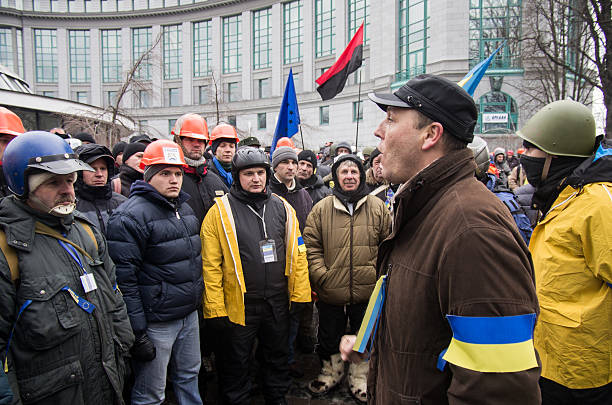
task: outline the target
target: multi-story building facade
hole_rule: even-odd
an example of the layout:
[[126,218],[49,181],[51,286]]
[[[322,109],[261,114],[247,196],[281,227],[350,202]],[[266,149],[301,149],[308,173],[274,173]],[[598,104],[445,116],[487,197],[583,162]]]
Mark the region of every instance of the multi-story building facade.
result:
[[[242,136],[255,135],[267,145],[271,141],[286,80],[291,68],[294,76],[301,118],[303,138],[307,147],[316,148],[328,140],[347,140],[354,144],[357,126],[359,131],[359,147],[377,144],[372,132],[385,114],[366,98],[368,92],[395,89],[411,77],[424,72],[443,75],[456,82],[505,40],[510,40],[495,59],[488,73],[493,79],[484,79],[474,96],[480,111],[476,133],[511,132],[532,113],[521,109],[520,82],[524,77],[518,40],[521,32],[521,0],[313,0],[0,0],[0,63],[17,73],[29,83],[35,93],[102,106],[114,103],[131,69],[135,80],[121,102],[122,110],[139,123],[142,130],[158,137],[167,137],[176,118],[187,112],[200,113],[213,127],[219,119],[235,124]],[[351,76],[343,92],[333,99],[323,102],[317,92],[315,79],[334,63],[362,22],[366,25],[362,68]]]

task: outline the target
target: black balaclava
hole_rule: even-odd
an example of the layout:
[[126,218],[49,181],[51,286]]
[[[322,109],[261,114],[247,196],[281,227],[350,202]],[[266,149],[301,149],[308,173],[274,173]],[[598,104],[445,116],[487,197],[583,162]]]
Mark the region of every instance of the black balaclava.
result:
[[[230,188],[230,194],[245,204],[250,205],[260,211],[266,201],[270,198],[271,192],[269,187],[271,175],[269,168],[266,172],[266,185],[263,192],[259,193],[254,193],[244,190],[241,186],[239,178],[239,171],[235,172],[233,184]],[[240,170],[243,170],[249,168],[248,166]],[[254,167],[263,167],[261,166],[251,166]]]

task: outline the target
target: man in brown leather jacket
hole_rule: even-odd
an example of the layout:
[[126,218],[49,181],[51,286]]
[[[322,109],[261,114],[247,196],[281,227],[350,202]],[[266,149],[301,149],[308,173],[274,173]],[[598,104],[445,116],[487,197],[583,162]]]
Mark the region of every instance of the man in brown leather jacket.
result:
[[[385,299],[375,332],[368,379],[368,403],[376,404],[540,404],[540,393],[538,383],[540,369],[532,338],[538,309],[530,255],[506,207],[474,177],[475,163],[471,152],[465,145],[472,140],[478,111],[471,97],[456,84],[437,76],[423,75],[412,79],[393,94],[370,94],[370,98],[387,113],[374,134],[382,140],[379,147],[383,155],[383,177],[392,183],[403,183],[395,196],[392,234],[380,245],[377,266],[379,276],[386,275],[383,295]],[[341,343],[344,358],[361,358],[350,350],[354,337],[346,336]]]

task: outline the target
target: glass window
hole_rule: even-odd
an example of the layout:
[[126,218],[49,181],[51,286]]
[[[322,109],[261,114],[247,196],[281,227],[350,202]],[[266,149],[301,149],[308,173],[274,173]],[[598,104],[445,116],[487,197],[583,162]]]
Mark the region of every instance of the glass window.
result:
[[193,22],[193,73],[194,77],[202,77],[210,75],[212,70],[211,29],[211,20],[206,20],[208,21]]
[[165,105],[168,106],[179,106],[180,104],[180,93],[179,88],[168,88],[166,92],[166,101]]
[[359,101],[357,102],[353,102],[353,122],[359,120],[359,121],[363,120],[363,101]]
[[139,131],[141,132],[145,132],[144,130],[148,125],[148,120],[140,120],[138,121]]
[[[133,63],[134,65],[141,56],[149,51],[152,45],[152,34],[151,27],[145,27],[141,28],[132,28],[132,55]],[[151,80],[151,66],[150,55],[143,60],[135,74],[135,78],[143,80]]]
[[258,130],[261,130],[266,129],[267,125],[266,118],[266,113],[259,113],[257,114]]
[[257,80],[257,98],[261,99],[270,97],[270,79],[268,78],[263,78],[265,79],[261,79]]
[[287,3],[283,3],[283,13],[284,63],[286,64],[298,62],[302,61],[303,33],[302,4],[301,0],[295,0]]
[[335,14],[335,0],[315,0],[315,35],[316,57],[320,57],[334,54],[335,50],[334,44]]
[[[294,85],[296,93],[300,93],[302,92],[301,73],[302,72],[297,72],[293,71],[293,77]],[[288,71],[287,74],[283,76],[283,86],[285,86],[287,82],[288,76]]]
[[14,71],[13,51],[12,30],[11,28],[0,27],[0,64],[6,66],[9,70]]
[[271,64],[271,8],[253,11],[253,69],[258,69],[269,68]]
[[138,103],[140,108],[149,108],[150,106],[150,94],[148,90],[138,90]]
[[407,80],[417,75],[425,73],[426,57],[426,52],[428,36],[428,25],[427,0],[399,0],[399,62],[397,80]]
[[72,83],[79,83],[88,82],[90,79],[90,71],[89,52],[90,48],[89,39],[89,30],[69,30],[69,42],[70,64],[70,79]]
[[236,15],[223,18],[223,73],[235,73],[241,71],[241,15]]
[[368,41],[367,29],[369,25],[369,21],[368,17],[369,13],[369,0],[348,0],[348,38],[347,43],[351,39],[364,20],[365,21],[364,28],[364,46]]
[[229,116],[228,117],[228,123],[233,126],[236,127],[236,117],[235,115],[231,115]]
[[103,82],[120,82],[122,79],[121,43],[121,30],[117,29],[111,29],[107,30],[101,30],[102,63],[102,78]]
[[175,124],[176,120],[177,119],[169,119],[168,122],[168,134],[170,134]]
[[323,106],[319,107],[319,117],[320,125],[329,125],[329,106]]
[[164,70],[164,79],[179,79],[181,76],[181,71],[182,63],[181,65],[182,37],[181,25],[163,26],[163,48]]
[[110,106],[115,104],[117,95],[117,91],[106,91],[105,105],[108,106]]
[[469,23],[470,47],[469,51],[470,63],[470,68],[474,66],[487,57],[507,39],[507,44],[497,53],[490,65],[490,69],[521,68],[520,55],[520,47],[522,10],[521,0],[470,0],[470,18]]
[[76,102],[88,104],[88,92],[86,91],[76,91],[74,94],[74,99]]
[[497,91],[492,91],[481,96],[478,103],[479,115],[475,133],[504,133],[513,132],[517,131],[518,113],[517,103],[512,97],[505,93]]
[[240,99],[239,94],[239,83],[237,82],[229,82],[231,83],[227,83],[227,89],[228,101],[230,102],[237,101]]
[[208,85],[204,85],[202,86],[198,86],[197,89],[195,101],[195,104],[207,104],[209,101],[209,92],[210,90]]
[[41,94],[40,95],[47,97],[56,97],[56,92],[54,91],[43,91],[39,93]]
[[58,79],[57,50],[57,38],[55,29],[34,29],[35,66],[36,72],[36,81],[42,83],[56,83]]

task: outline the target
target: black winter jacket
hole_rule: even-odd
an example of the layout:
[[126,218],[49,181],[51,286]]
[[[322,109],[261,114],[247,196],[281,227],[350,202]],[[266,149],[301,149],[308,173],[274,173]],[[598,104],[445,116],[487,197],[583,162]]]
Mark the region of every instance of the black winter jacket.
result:
[[327,196],[332,194],[332,190],[324,184],[324,183],[320,175],[315,173],[309,179],[303,180],[299,180],[300,186],[304,188],[309,194],[313,202],[313,206],[321,200]]
[[130,190],[133,183],[137,180],[143,180],[143,174],[136,170],[131,167],[124,164],[120,167],[120,171],[119,175],[112,180],[119,179],[121,183],[121,194],[126,197],[130,197]]
[[202,223],[208,211],[214,204],[214,198],[220,197],[229,192],[229,190],[223,181],[217,175],[206,168],[206,164],[196,167],[189,167],[185,169],[183,180],[182,190],[191,196],[187,202],[191,207],[198,218],[199,224]]
[[174,204],[165,198],[146,182],[140,180],[135,182],[129,199],[114,211],[109,220],[107,228],[109,249],[117,268],[117,280],[125,300],[133,329],[137,335],[147,329],[147,322],[167,321],[182,318],[200,307],[203,290],[202,265],[200,252],[199,223],[192,209],[185,201],[190,197],[182,191]]
[[295,186],[293,190],[288,190],[286,186],[277,179],[275,175],[272,175],[269,185],[271,192],[276,194],[286,199],[295,210],[299,223],[300,232],[303,233],[308,215],[312,209],[313,201],[308,192],[302,188],[297,180],[295,182]]
[[93,187],[85,184],[79,179],[76,184],[77,205],[76,209],[82,213],[106,235],[106,225],[111,213],[121,204],[128,199],[124,196],[112,191],[110,182],[103,186]]
[[0,163],[0,198],[4,197],[11,194],[11,193],[8,188],[8,186],[4,177],[3,171],[3,167]]
[[[49,405],[70,404],[121,404],[126,357],[134,339],[121,293],[116,287],[115,268],[109,257],[105,240],[94,226],[95,243],[81,224],[75,223],[74,218],[89,222],[79,213],[60,218],[36,211],[10,195],[0,202],[0,227],[4,230],[9,244],[17,253],[20,282],[15,285],[11,280],[10,270],[3,254],[0,259],[0,350],[3,359],[7,348],[9,335],[14,327],[9,353],[9,377],[17,380],[18,390],[13,385],[13,393],[25,404]],[[78,252],[83,267],[79,265],[54,237],[35,233],[36,220],[48,226],[85,250],[91,258]],[[84,270],[94,275],[97,288],[85,294],[80,278]],[[67,291],[66,287],[95,306],[91,314],[75,303],[75,298]],[[17,312],[23,308],[20,317]]]

